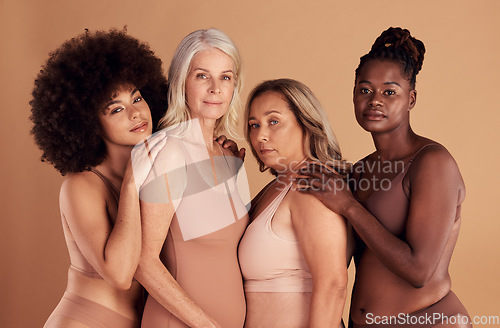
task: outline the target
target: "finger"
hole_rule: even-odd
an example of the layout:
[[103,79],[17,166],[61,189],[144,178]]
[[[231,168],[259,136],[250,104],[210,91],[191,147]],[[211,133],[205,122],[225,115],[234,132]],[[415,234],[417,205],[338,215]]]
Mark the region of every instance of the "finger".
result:
[[323,190],[324,187],[322,182],[320,179],[312,178],[298,178],[294,180],[294,184],[297,188],[301,189],[302,188],[310,188],[318,190]]
[[221,145],[222,145],[226,142],[227,138],[225,135],[222,135],[217,138],[216,139],[217,142]]
[[302,177],[314,179],[321,179],[324,175],[323,173],[317,172],[313,172],[305,170],[301,170],[297,172],[296,176],[302,178]]
[[243,162],[244,162],[244,160],[246,153],[246,149],[242,147],[239,151],[237,155],[238,158]]

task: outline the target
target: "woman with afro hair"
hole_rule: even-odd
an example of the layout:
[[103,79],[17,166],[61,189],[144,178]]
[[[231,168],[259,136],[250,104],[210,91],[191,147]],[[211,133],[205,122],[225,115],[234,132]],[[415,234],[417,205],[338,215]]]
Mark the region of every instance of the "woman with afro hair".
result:
[[111,30],[92,33],[88,31],[64,43],[52,53],[36,78],[31,102],[33,127],[31,131],[42,153],[42,160],[50,163],[65,177],[60,190],[60,209],[63,229],[70,257],[67,286],[63,297],[47,321],[44,327],[139,327],[142,312],[143,290],[139,283],[133,279],[141,250],[141,228],[139,202],[129,159],[133,146],[148,137],[167,108],[167,82],[162,70],[162,62],[147,45],[121,31]]
[[465,186],[456,162],[443,145],[414,133],[409,123],[410,112],[415,106],[417,93],[415,89],[416,77],[422,66],[425,50],[424,44],[410,35],[409,30],[398,28],[389,28],[378,37],[368,54],[363,56],[356,71],[353,99],[356,119],[359,125],[371,134],[376,150],[358,162],[353,169],[351,191],[344,187],[343,181],[334,176],[321,186],[317,182],[323,178],[322,173],[315,172],[311,181],[314,187],[307,191],[316,195],[332,210],[348,219],[357,234],[357,248],[355,254],[356,272],[350,315],[351,327],[471,327],[468,312],[451,289],[451,281],[448,268],[458,236],[461,222],[461,205],[465,197]]

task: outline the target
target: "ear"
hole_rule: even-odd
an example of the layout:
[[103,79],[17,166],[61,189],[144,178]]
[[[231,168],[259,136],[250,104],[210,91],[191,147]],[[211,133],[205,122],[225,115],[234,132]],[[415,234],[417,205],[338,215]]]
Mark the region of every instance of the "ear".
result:
[[410,90],[409,101],[409,105],[408,110],[409,110],[413,109],[416,103],[417,97],[417,92],[414,88],[413,90]]

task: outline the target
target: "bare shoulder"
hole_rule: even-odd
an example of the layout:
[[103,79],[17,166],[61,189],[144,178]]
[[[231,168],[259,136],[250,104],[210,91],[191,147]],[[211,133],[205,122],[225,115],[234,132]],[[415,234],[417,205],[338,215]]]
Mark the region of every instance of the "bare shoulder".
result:
[[433,141],[429,143],[413,158],[413,162],[408,172],[408,175],[411,183],[414,184],[421,182],[428,187],[432,187],[434,185],[441,185],[442,188],[445,185],[449,187],[454,186],[458,189],[463,198],[465,191],[465,185],[458,166],[455,160],[448,150],[442,145]]
[[106,187],[100,178],[94,173],[90,171],[85,171],[81,172],[73,173],[67,175],[63,181],[61,187],[61,194],[70,195],[77,194],[81,197],[82,196],[88,196],[97,195],[104,196],[107,190]]
[[450,170],[455,173],[460,174],[457,163],[453,157],[447,149],[442,145],[433,141],[425,145],[418,153],[413,159],[411,170],[415,171],[422,170],[436,171],[445,170]]
[[96,174],[89,171],[68,174],[64,180],[61,186],[59,197],[61,211],[66,214],[73,213],[73,215],[78,213],[91,212],[95,211],[99,209],[105,208],[108,198],[112,197],[108,188],[104,183]]
[[299,214],[298,217],[305,218],[314,217],[316,218],[330,220],[335,217],[339,219],[344,220],[344,218],[332,211],[323,204],[318,198],[311,194],[302,193],[296,190],[290,190],[288,194],[285,199],[289,207],[293,218],[294,213]]

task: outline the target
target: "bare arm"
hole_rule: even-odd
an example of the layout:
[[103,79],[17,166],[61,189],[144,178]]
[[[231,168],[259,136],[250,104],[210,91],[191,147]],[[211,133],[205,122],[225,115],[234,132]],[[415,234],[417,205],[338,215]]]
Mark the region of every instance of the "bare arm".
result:
[[346,253],[347,241],[347,224],[345,219],[327,208],[317,199],[309,195],[291,191],[290,210],[294,227],[299,237],[299,241],[312,275],[313,283],[313,289],[310,308],[309,327],[339,327],[341,322],[344,307],[346,298],[347,278]]
[[406,240],[402,240],[392,234],[345,189],[333,187],[334,181],[328,182],[332,188],[327,192],[311,192],[318,196],[326,206],[347,218],[361,238],[375,255],[392,271],[417,288],[424,286],[434,274],[447,243],[454,223],[456,210],[459,198],[464,196],[459,170],[450,154],[443,147],[430,147],[420,153],[410,169],[409,176],[411,188],[411,202],[407,221]]
[[136,274],[136,278],[159,303],[174,315],[189,326],[196,327],[218,327],[215,323],[186,293],[178,284],[161,261],[159,256],[168,232],[174,212],[174,208],[171,202],[167,204],[158,204],[145,202],[141,201],[141,211],[143,231],[143,243],[141,256]]
[[106,199],[109,191],[99,178],[92,173],[86,173],[76,174],[66,179],[61,188],[60,198],[61,210],[74,239],[83,255],[94,269],[111,285],[120,289],[129,289],[139,260],[141,243],[141,230],[139,201],[133,178],[131,167],[128,164],[122,184],[117,217],[113,226],[108,215]]

